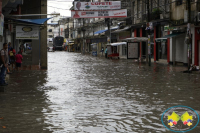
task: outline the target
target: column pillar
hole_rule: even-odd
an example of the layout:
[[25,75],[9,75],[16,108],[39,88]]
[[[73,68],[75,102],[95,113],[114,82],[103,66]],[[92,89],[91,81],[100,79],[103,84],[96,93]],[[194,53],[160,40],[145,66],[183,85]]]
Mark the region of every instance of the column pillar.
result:
[[154,28],[154,63],[156,60],[156,40],[155,42],[156,36],[156,25]]
[[[170,39],[168,37],[167,42],[167,61],[169,64],[170,60]],[[170,33],[170,31],[168,31],[168,36]]]
[[[40,65],[42,69],[47,69],[47,22],[45,22],[45,26],[44,27],[41,31],[41,44],[40,48],[41,54]],[[47,14],[47,0],[41,0],[41,14]],[[41,16],[41,18],[47,18],[47,16]]]
[[[142,42],[140,42],[140,59],[142,59]],[[142,28],[140,28],[140,37],[142,37]]]

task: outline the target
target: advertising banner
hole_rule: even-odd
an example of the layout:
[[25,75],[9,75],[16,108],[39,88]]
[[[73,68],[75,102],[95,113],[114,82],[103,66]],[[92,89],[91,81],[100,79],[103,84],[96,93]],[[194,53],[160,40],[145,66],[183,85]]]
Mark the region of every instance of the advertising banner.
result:
[[127,57],[128,59],[139,58],[138,53],[138,43],[128,43],[128,52],[127,56],[129,57]]
[[121,9],[121,1],[109,1],[105,2],[74,2],[74,9],[77,10],[108,10],[117,9]]
[[75,10],[71,11],[71,17],[74,18],[120,18],[127,17],[127,9],[124,9],[120,10],[115,10],[99,11],[73,11]]
[[16,39],[39,39],[39,27],[33,26],[16,26]]

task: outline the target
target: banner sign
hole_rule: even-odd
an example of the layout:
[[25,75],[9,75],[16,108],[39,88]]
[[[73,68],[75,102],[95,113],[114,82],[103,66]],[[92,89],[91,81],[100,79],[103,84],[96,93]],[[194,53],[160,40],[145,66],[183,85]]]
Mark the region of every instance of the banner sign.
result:
[[129,57],[127,57],[128,59],[139,58],[138,53],[138,43],[128,43],[128,52],[127,56]]
[[39,39],[39,27],[33,26],[16,26],[16,39]]
[[121,9],[121,1],[108,1],[106,2],[74,2],[74,10],[108,10],[117,9]]
[[72,10],[71,13],[71,17],[74,18],[122,18],[127,17],[127,9],[123,9],[121,10],[115,10],[99,11],[76,11]]
[[2,13],[0,16],[0,35],[3,36],[4,24],[4,15]]

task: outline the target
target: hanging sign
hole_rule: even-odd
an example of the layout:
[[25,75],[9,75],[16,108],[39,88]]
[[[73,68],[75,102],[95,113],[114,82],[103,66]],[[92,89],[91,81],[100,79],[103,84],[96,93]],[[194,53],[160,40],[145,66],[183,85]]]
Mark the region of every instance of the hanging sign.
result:
[[121,9],[121,1],[107,1],[105,2],[74,2],[74,10],[108,10],[117,9]]
[[127,9],[123,9],[121,10],[115,10],[99,11],[78,11],[72,10],[71,13],[71,17],[74,18],[122,18],[127,17]]
[[16,39],[39,39],[39,27],[33,26],[16,26]]

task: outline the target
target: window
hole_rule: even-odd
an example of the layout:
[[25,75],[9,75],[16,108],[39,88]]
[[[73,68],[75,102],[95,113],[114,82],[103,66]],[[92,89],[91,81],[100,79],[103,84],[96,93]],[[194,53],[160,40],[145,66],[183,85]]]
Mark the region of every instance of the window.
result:
[[177,6],[182,5],[182,0],[177,0],[176,3]]
[[137,0],[137,18],[140,18],[140,0]]
[[165,6],[166,4],[165,8],[166,12],[169,12],[170,11],[170,7],[169,0],[165,0]]
[[53,36],[54,35],[49,35],[49,38],[52,38]]

